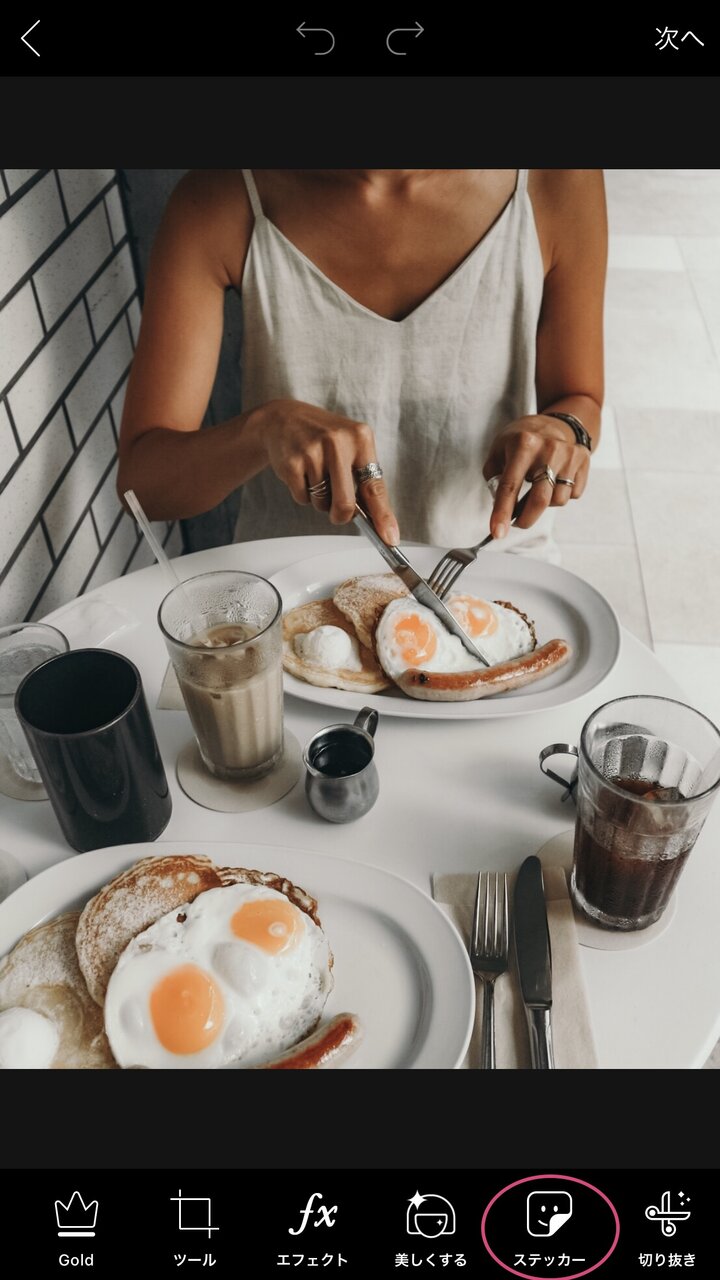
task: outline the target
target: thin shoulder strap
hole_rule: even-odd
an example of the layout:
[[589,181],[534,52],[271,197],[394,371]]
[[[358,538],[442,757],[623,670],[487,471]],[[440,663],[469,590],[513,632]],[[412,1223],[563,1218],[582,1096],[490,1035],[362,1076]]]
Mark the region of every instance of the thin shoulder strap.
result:
[[256,219],[263,216],[262,206],[251,169],[242,169],[241,172],[245,182],[253,213]]
[[521,192],[526,191],[527,187],[529,171],[528,169],[518,169],[517,174],[516,187],[516,191]]

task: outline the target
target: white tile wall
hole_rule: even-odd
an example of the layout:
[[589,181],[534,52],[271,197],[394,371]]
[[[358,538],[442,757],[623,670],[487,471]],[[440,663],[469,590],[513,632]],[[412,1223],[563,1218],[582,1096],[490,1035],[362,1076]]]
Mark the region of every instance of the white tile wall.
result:
[[95,586],[123,572],[137,544],[137,533],[130,519],[117,520],[121,509],[115,491],[116,441],[132,350],[131,323],[136,333],[140,314],[133,266],[115,170],[6,170],[5,185],[16,199],[0,201],[0,624],[48,612],[81,592],[90,575]]
[[125,397],[127,386],[127,378],[111,401],[111,411],[114,424],[118,433],[121,425]]
[[132,359],[132,348],[125,320],[121,319],[104,339],[81,376],[68,395],[66,403],[76,440],[80,441],[89,428],[113,389],[127,370]]
[[55,250],[35,274],[34,278],[41,309],[46,323],[49,329],[67,308],[71,301],[81,293],[86,283],[112,251],[111,236],[102,203],[97,206]]
[[0,618],[4,626],[14,621],[26,619],[33,602],[53,567],[42,530],[38,525],[31,535],[0,585]]
[[54,173],[49,172],[0,218],[0,290],[3,295],[9,292],[15,285],[33,266],[37,260],[62,233],[66,226]]
[[16,372],[25,362],[43,337],[43,329],[33,295],[31,285],[28,281],[0,311],[0,387],[6,386]]
[[141,313],[139,304],[136,299],[128,309],[128,314],[131,332],[132,332],[133,344],[137,343],[140,327]]
[[104,543],[108,537],[122,509],[116,490],[117,465],[113,465],[92,503],[92,510],[101,541]]
[[118,244],[125,236],[127,231],[121,199],[118,187],[114,186],[106,195],[104,199],[114,244]]
[[69,217],[72,222],[83,210],[115,176],[115,171],[111,169],[60,169],[58,172]]
[[135,275],[129,247],[126,245],[114,258],[88,290],[87,297],[94,334],[99,339],[136,290]]
[[87,507],[101,480],[115,455],[115,440],[107,411],[87,440],[79,449],[72,464],[44,513],[44,520],[54,554],[59,556],[81,513]]
[[39,618],[78,596],[93,563],[99,552],[99,546],[89,512],[82,522],[62,558],[56,566],[52,578],[33,610],[33,618]]
[[10,194],[13,194],[40,170],[34,169],[4,169],[4,174]]
[[139,536],[134,522],[129,515],[124,513],[113,532],[110,540],[86,588],[90,590],[122,574],[135,548]]
[[4,404],[0,403],[0,482],[2,481],[18,457],[18,451],[7,411]]
[[92,349],[92,338],[83,302],[80,301],[41,350],[11,390],[8,397],[12,414],[23,446],[27,446],[52,407],[61,399],[68,385]]
[[73,447],[61,408],[46,426],[38,446],[29,451],[9,481],[0,499],[0,546],[11,547],[17,544],[44,505],[50,493],[73,454]]

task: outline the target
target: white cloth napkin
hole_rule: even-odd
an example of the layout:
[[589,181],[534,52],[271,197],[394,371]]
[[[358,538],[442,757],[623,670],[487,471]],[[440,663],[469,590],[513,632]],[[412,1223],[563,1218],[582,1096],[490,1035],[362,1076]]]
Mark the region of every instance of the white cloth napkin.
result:
[[[584,980],[580,965],[579,946],[565,872],[561,866],[544,866],[543,873],[551,943],[553,988],[552,1025],[556,1069],[592,1069],[598,1065]],[[512,898],[515,876],[512,872],[509,876],[510,926],[511,933],[509,972],[497,979],[495,988],[496,1069],[530,1069],[527,1021],[521,994],[512,941]],[[433,875],[433,896],[457,927],[465,943],[469,945],[477,879],[475,874],[437,874]],[[480,1066],[480,1033],[483,1003],[482,980],[476,979],[477,1006],[474,1029],[463,1068],[475,1068]]]
[[50,613],[42,620],[57,627],[66,637],[72,649],[101,646],[139,625],[139,620],[125,610],[111,603],[101,595],[90,594],[76,599]]

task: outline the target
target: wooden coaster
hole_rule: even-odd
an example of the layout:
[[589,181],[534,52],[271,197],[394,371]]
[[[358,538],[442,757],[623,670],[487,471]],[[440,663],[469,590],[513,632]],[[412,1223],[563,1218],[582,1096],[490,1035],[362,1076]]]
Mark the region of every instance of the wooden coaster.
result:
[[283,757],[271,772],[258,779],[246,782],[232,782],[213,777],[205,767],[194,739],[182,748],[176,763],[176,775],[181,788],[190,799],[208,809],[229,813],[247,812],[269,806],[284,796],[296,785],[302,770],[302,750],[296,737],[285,728]]
[[[609,929],[593,922],[583,914],[573,905],[573,909],[579,944],[594,949],[611,950],[633,949],[647,944],[662,934],[671,924],[677,910],[677,893],[673,893],[667,907],[658,921],[644,929],[631,931]],[[569,886],[572,864],[574,837],[574,827],[556,835],[539,849],[537,855],[545,866],[563,866],[566,872]]]
[[43,784],[23,779],[17,774],[5,757],[0,757],[0,793],[14,799],[35,801],[44,800],[48,798]]

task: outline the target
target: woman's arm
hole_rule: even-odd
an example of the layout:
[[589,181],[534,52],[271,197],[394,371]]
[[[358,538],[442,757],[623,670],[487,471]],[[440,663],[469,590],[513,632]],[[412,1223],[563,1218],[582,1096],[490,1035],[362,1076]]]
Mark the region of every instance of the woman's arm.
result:
[[[181,180],[171,197],[154,244],[148,272],[140,333],[128,384],[119,440],[118,494],[133,488],[150,519],[171,519],[192,516],[208,510],[269,465],[301,504],[309,504],[308,486],[330,476],[332,498],[329,514],[333,522],[344,523],[352,517],[356,497],[351,470],[377,458],[373,432],[368,424],[351,421],[321,408],[291,400],[276,400],[199,432],[216,375],[222,337],[225,289],[240,284],[254,220],[241,175],[230,171],[193,171]],[[363,484],[363,502],[386,541],[398,542],[399,534],[382,479]]]
[[603,304],[607,254],[607,220],[602,170],[535,170],[531,178],[531,194],[546,271],[542,306],[537,335],[536,378],[538,413],[505,426],[497,435],[483,470],[485,477],[500,476],[490,527],[495,537],[505,536],[513,507],[523,482],[547,464],[557,475],[573,480],[573,486],[558,484],[554,489],[545,481],[535,484],[518,526],[529,528],[550,504],[556,507],[581,496],[586,484],[591,456],[586,448],[577,444],[570,426],[546,414],[555,411],[571,414],[581,420],[596,447],[600,433],[600,417],[604,388],[603,365]]

